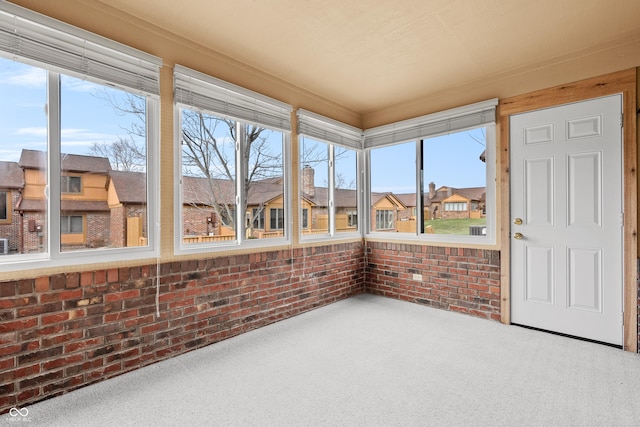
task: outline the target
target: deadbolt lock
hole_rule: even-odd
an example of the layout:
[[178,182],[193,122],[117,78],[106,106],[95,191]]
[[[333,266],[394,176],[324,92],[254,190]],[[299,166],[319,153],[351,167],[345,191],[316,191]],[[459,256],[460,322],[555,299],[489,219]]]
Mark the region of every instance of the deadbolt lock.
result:
[[514,220],[514,224],[517,225],[522,225],[523,222],[521,218],[515,218]]

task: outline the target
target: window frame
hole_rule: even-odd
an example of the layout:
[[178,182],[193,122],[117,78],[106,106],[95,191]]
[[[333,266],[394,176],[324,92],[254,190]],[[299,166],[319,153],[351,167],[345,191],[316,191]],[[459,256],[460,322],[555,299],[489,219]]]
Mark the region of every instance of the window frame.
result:
[[[61,223],[61,235],[68,234],[84,234],[85,226],[85,215],[76,215],[64,214],[60,215]],[[79,218],[80,220],[81,227],[80,231],[73,231],[72,228],[73,218]],[[66,217],[68,225],[68,231],[62,225],[62,223]]]
[[[5,212],[6,218],[0,218],[0,225],[10,225],[12,222],[12,201],[13,199],[12,190],[8,189],[0,190],[0,198],[4,198],[5,204]],[[4,193],[4,196],[1,194]]]
[[[393,230],[395,227],[394,210],[388,209],[376,209],[376,230]],[[383,227],[377,227],[382,222],[386,225]]]
[[[83,193],[83,181],[81,175],[77,175],[63,174],[61,177],[61,194],[72,194],[74,195]],[[74,179],[77,179],[79,183],[78,191],[70,191],[71,184]]]
[[[371,213],[364,216],[365,226],[364,237],[397,240],[422,241],[437,244],[466,244],[477,247],[495,246],[497,241],[497,231],[496,224],[498,212],[496,197],[496,157],[497,149],[496,126],[496,116],[497,98],[435,113],[403,121],[364,130],[364,167],[362,172],[365,177],[364,206],[371,209],[371,153],[373,149],[412,141],[416,142],[416,154],[414,159],[417,167],[423,156],[421,140],[442,135],[461,132],[482,127],[486,129],[485,165],[486,169],[486,211],[487,233],[481,236],[470,235],[437,234],[421,233],[419,226],[413,233],[392,233],[375,230]],[[421,205],[419,201],[424,195],[421,168],[416,167],[416,202]],[[423,222],[423,211],[416,209],[416,224]]]
[[[293,110],[290,105],[186,67],[176,63],[174,67],[174,200],[174,255],[227,251],[236,248],[256,248],[280,246],[291,242],[292,219],[291,210],[291,130],[290,117]],[[244,154],[236,142],[236,183],[236,224],[241,225],[243,230],[237,230],[234,240],[185,244],[182,235],[183,209],[182,192],[182,157],[181,146],[182,112],[184,108],[223,118],[227,118],[237,122],[240,129],[248,125],[256,125],[281,133],[282,137],[283,188],[283,237],[249,238],[242,234],[245,230],[246,213],[238,209],[244,197],[241,183],[238,177],[242,175]],[[264,227],[268,223],[263,207]],[[244,132],[237,132],[241,139]]]
[[[0,6],[0,30],[7,38],[9,44],[24,38],[24,44],[32,48],[17,52],[0,44],[0,57],[43,69],[47,72],[48,136],[48,153],[46,199],[46,248],[42,253],[16,254],[3,258],[0,264],[0,272],[5,272],[29,269],[104,263],[128,260],[155,258],[159,255],[158,243],[159,221],[159,158],[158,151],[160,113],[159,104],[161,59],[147,53],[18,6],[3,2]],[[108,248],[99,251],[93,250],[62,251],[61,245],[60,220],[63,215],[61,209],[61,198],[63,194],[77,194],[63,192],[61,185],[61,162],[51,159],[60,159],[61,151],[60,101],[61,75],[67,75],[109,87],[113,87],[144,97],[146,101],[146,164],[147,246]],[[13,31],[14,26],[19,27],[21,31]]]
[[[298,119],[298,147],[302,147],[302,140],[306,137],[319,142],[327,144],[328,150],[328,175],[329,179],[327,208],[329,229],[327,233],[317,234],[304,232],[310,227],[303,227],[303,204],[302,200],[303,180],[302,168],[298,167],[298,216],[299,220],[298,229],[299,238],[301,242],[329,241],[339,239],[350,239],[363,236],[361,214],[363,208],[362,195],[363,182],[361,178],[363,165],[362,158],[362,130],[346,124],[303,109],[298,109],[296,114]],[[336,169],[335,148],[342,148],[351,150],[355,153],[356,205],[357,231],[336,232],[336,206],[335,199]],[[313,220],[311,211],[308,213],[308,226]],[[350,221],[352,215],[348,215],[348,222]],[[302,161],[298,158],[299,167]]]

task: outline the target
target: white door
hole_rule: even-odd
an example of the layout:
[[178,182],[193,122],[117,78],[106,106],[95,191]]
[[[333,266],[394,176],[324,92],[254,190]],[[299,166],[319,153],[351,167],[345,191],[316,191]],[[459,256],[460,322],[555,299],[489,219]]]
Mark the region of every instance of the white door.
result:
[[618,345],[623,343],[623,286],[622,115],[622,95],[616,95],[510,116],[511,176],[511,321],[515,323]]

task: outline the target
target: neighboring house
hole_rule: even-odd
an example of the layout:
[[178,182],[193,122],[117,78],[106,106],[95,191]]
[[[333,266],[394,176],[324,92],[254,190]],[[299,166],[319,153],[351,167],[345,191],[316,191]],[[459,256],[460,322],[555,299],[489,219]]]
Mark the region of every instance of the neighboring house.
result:
[[[111,167],[108,158],[70,154],[61,154],[61,249],[66,250],[84,247],[99,247],[108,246],[110,241],[110,212],[107,202],[107,182]],[[23,172],[24,184],[22,195],[14,206],[14,211],[21,216],[25,226],[21,227],[18,251],[24,253],[41,251],[46,244],[44,227],[46,202],[45,198],[46,176],[46,152],[33,150],[23,150],[18,163]]]
[[[61,193],[61,244],[63,250],[84,248],[137,246],[147,244],[146,173],[112,170],[108,159],[103,157],[63,154],[62,160]],[[45,216],[45,196],[46,172],[42,166],[46,157],[45,151],[23,150],[19,162],[0,162],[0,251],[25,253],[41,251],[46,243]],[[235,238],[235,184],[228,180],[183,176],[183,237],[186,243],[219,240],[231,240]],[[283,235],[285,223],[283,184],[281,176],[252,182],[248,195],[245,215],[247,238],[279,237]],[[443,186],[435,190],[435,183],[430,183],[428,197],[425,197],[424,218],[479,218],[485,213],[485,188],[455,188]],[[396,194],[388,193],[371,193],[371,228],[376,231],[408,232],[415,229],[416,207],[416,193]],[[304,234],[323,234],[329,231],[328,188],[314,186],[314,168],[306,167],[302,170],[301,225]],[[350,189],[334,189],[336,232],[356,231],[358,223],[357,204],[357,191]]]
[[109,174],[108,193],[108,204],[110,211],[110,242],[112,247],[142,246],[146,244],[147,229],[148,225],[146,221],[147,215],[146,173],[139,172],[117,171],[112,170]]
[[[146,186],[144,173],[116,171],[112,170],[108,158],[71,154],[61,154],[61,217],[60,232],[61,250],[88,248],[133,246],[146,244]],[[45,167],[47,152],[34,150],[22,150],[19,162],[0,162],[0,254],[4,252],[5,241],[9,252],[30,253],[44,251],[47,233],[44,227],[46,220],[46,203],[45,192],[47,180]]]
[[398,223],[401,219],[401,213],[407,210],[407,206],[403,204],[401,200],[397,196],[392,193],[375,193],[371,192],[371,225],[372,231],[406,231],[404,230],[398,230]]
[[17,252],[21,244],[20,241],[22,233],[20,231],[21,227],[24,227],[22,216],[13,212],[13,207],[16,206],[21,196],[24,186],[24,177],[23,172],[18,163],[12,162],[0,161],[0,254],[12,252]]
[[486,203],[486,187],[455,188],[445,186],[435,189],[435,183],[431,182],[429,185],[429,192],[425,195],[424,218],[428,219],[475,218],[480,218],[485,215]]
[[[232,181],[220,179],[210,180],[206,178],[183,176],[183,235],[187,238],[196,238],[196,236],[233,236],[235,232],[232,227],[233,222],[232,218],[235,217],[235,185]],[[245,216],[247,231],[247,238],[261,238],[282,235],[284,231],[284,202],[282,177],[253,181],[247,195],[247,209]],[[213,207],[218,205],[218,211]]]
[[[486,187],[458,188],[443,186],[436,190],[435,183],[429,183],[429,192],[425,193],[423,217],[425,220],[436,219],[469,218],[480,218],[485,215],[486,201]],[[398,212],[398,221],[412,221],[416,219],[417,213],[417,201],[415,193],[402,193],[393,195],[406,206],[405,210]]]
[[[317,234],[328,233],[329,228],[328,215],[328,208],[327,204],[329,199],[328,194],[329,191],[327,187],[317,187],[314,183],[315,173],[313,168],[305,166],[302,171],[302,211],[301,226],[304,234]],[[334,195],[336,232],[340,232],[357,231],[358,224],[357,203],[357,191],[353,189],[334,189]]]

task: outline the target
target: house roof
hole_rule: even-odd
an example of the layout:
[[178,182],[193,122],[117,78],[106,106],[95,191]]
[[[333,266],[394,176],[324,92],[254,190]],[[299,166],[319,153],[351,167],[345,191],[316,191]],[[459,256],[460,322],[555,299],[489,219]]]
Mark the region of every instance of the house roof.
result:
[[[105,174],[111,171],[110,161],[104,157],[73,154],[63,154],[61,156],[61,166],[64,171],[73,172],[88,172]],[[23,149],[21,155],[19,162],[20,167],[28,169],[44,169],[47,163],[47,153],[43,151]]]
[[0,161],[0,187],[10,189],[22,188],[24,184],[23,172],[18,163],[14,162]]
[[[443,186],[438,189],[435,195],[432,199],[428,199],[428,193],[425,193],[425,205],[429,205],[432,203],[438,203],[456,194],[468,199],[476,201],[481,201],[485,199],[486,191],[486,187],[455,188]],[[417,206],[416,201],[416,193],[401,193],[399,194],[393,193],[406,207],[413,207]],[[450,188],[451,193],[448,192]]]
[[394,193],[394,194],[405,206],[409,207],[413,207],[417,206],[416,201],[416,194],[414,193]]
[[115,171],[110,171],[109,176],[118,197],[118,200],[122,203],[146,203],[146,174],[141,172]]
[[372,192],[371,195],[371,201],[372,205],[375,205],[381,201],[382,199],[387,198],[391,201],[396,204],[400,207],[406,209],[407,207],[395,194],[390,192],[382,193],[376,193]]
[[430,199],[425,198],[425,204],[430,205],[428,204],[441,202],[455,194],[459,195],[468,199],[476,201],[481,201],[485,199],[486,195],[486,187],[480,187],[458,188],[448,187],[444,186],[437,189],[434,197]]
[[[357,194],[356,190],[348,189],[334,189],[334,203],[337,208],[347,208],[356,206]],[[314,187],[314,196],[310,196],[307,192],[303,194],[303,197],[318,207],[326,207],[328,199],[328,191],[327,187]]]
[[[184,203],[188,204],[209,205],[213,202],[210,197],[212,187],[216,194],[218,203],[225,204],[235,204],[235,185],[232,181],[219,179],[214,179],[210,181],[206,178],[187,176],[183,176],[183,191]],[[280,178],[255,181],[253,182],[249,190],[247,197],[247,205],[256,205],[265,204],[283,195],[283,186]]]

